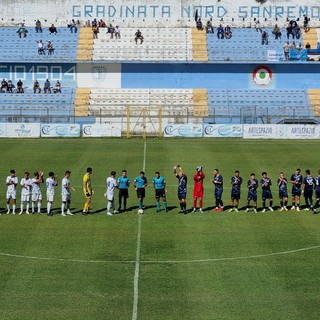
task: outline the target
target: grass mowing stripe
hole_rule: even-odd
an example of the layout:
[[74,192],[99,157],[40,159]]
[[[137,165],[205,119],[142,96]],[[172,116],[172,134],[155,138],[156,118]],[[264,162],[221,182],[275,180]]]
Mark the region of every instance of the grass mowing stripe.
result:
[[[138,310],[139,288],[139,279],[140,261],[140,257],[141,237],[141,224],[142,216],[140,215],[139,214],[138,221],[137,243],[136,258],[135,268],[134,281],[134,294],[133,309],[132,320],[137,320]],[[145,171],[146,163],[146,142],[144,143],[143,164],[143,171]]]

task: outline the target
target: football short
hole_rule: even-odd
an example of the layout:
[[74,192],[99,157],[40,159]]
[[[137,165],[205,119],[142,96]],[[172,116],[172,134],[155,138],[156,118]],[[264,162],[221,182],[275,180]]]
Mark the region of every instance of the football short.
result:
[[54,200],[54,194],[53,194],[49,192],[48,191],[46,195],[47,197],[47,201],[49,202],[53,202]]
[[264,200],[268,199],[272,199],[273,198],[272,193],[270,190],[263,190],[262,193],[262,199]]
[[91,199],[92,197],[92,193],[88,193],[90,195],[87,195],[87,192],[84,190],[84,194],[87,199]]
[[162,197],[162,198],[166,197],[165,189],[155,189],[155,197],[158,198]]
[[279,197],[280,199],[284,198],[288,198],[288,193],[285,191],[279,190]]
[[313,194],[313,190],[305,190],[304,193],[304,197],[307,198],[312,198]]
[[129,198],[129,194],[128,189],[119,189],[119,199],[120,197]]
[[70,202],[71,200],[71,194],[70,193],[68,194],[62,194],[62,202]]
[[16,190],[9,192],[7,191],[6,195],[6,199],[11,199],[9,198],[14,199],[16,199]]
[[257,200],[257,193],[255,193],[249,192],[248,195],[247,199],[248,201],[252,201],[256,202]]
[[241,193],[239,192],[237,192],[233,190],[231,192],[231,199],[238,200],[240,200],[240,197]]
[[145,196],[145,189],[143,188],[138,188],[137,191],[137,197],[140,198],[144,198]]
[[107,200],[109,201],[113,201],[114,199],[114,192],[107,192],[106,195]]
[[193,195],[194,198],[203,198],[204,192],[204,190],[202,189],[200,190],[194,190]]
[[301,196],[301,189],[293,188],[292,191],[292,196]]
[[186,199],[187,193],[187,191],[185,190],[178,190],[178,199]]
[[219,199],[223,198],[222,197],[223,190],[221,189],[217,189],[216,187],[214,194],[215,198]]
[[30,200],[30,193],[26,194],[21,194],[21,202],[29,202]]
[[34,202],[43,200],[42,199],[42,193],[32,193],[32,201]]

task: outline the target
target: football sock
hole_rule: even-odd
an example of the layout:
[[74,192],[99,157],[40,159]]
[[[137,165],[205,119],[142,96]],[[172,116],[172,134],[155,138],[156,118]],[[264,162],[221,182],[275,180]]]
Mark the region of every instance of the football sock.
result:
[[67,202],[67,210],[70,210],[70,207],[71,203],[69,202]]
[[41,211],[41,202],[38,202],[38,213],[42,212]]
[[193,202],[193,207],[196,208],[197,204],[197,200],[195,198]]
[[[26,209],[26,211],[29,211],[29,205],[30,207],[29,202],[27,202]],[[23,208],[23,205],[22,206]]]
[[142,200],[139,200],[138,203],[139,208],[142,209]]
[[187,205],[185,201],[183,204],[183,210],[185,210],[186,212]]
[[12,209],[13,209],[13,213],[15,213],[16,205],[14,203]]
[[284,201],[284,206],[286,207],[288,203],[288,201]]
[[280,203],[281,209],[283,206],[283,201],[281,199]]
[[51,202],[48,202],[47,205],[47,214],[50,214],[51,206]]
[[203,200],[201,199],[200,198],[199,205],[201,209],[203,205]]
[[220,203],[221,207],[223,207],[223,203],[222,199],[220,199]]
[[125,196],[124,198],[124,209],[126,209],[127,204],[127,200]]
[[165,201],[164,200],[163,204],[165,211],[167,208],[167,202]]
[[23,212],[24,204],[25,203],[21,202],[20,209],[21,212]]
[[84,205],[83,212],[87,212],[88,210],[88,205],[86,202]]
[[6,206],[8,211],[9,209],[10,211],[10,205],[8,204]]
[[107,211],[110,212],[111,204],[112,204],[111,201],[108,201],[107,206]]
[[298,203],[297,202],[296,207],[299,207],[301,205]]
[[183,203],[180,203],[180,208],[182,211],[184,207]]
[[32,201],[32,212],[34,212],[35,206],[35,202]]
[[265,210],[266,206],[266,202],[267,201],[263,200],[263,207]]
[[158,200],[156,203],[157,210],[161,209],[160,208],[160,202]]
[[64,213],[65,204],[63,203],[62,202],[61,209],[61,213]]
[[305,198],[306,207],[310,206],[309,205],[309,199],[307,198]]
[[219,201],[216,197],[215,205],[216,203],[216,208],[220,207],[219,206]]
[[270,200],[269,205],[271,208],[273,205],[273,200]]
[[[295,201],[293,201],[292,204],[292,206],[295,206]],[[298,207],[298,204],[297,205]]]

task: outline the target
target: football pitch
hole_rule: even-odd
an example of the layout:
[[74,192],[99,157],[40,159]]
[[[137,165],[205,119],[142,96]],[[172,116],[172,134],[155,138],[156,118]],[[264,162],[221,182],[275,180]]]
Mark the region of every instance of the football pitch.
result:
[[[247,213],[243,210],[237,213],[225,211],[217,213],[212,212],[214,204],[212,177],[214,168],[218,168],[224,179],[223,201],[226,207],[230,201],[230,179],[238,169],[243,179],[240,207],[244,207],[247,194],[246,183],[253,171],[259,181],[263,170],[273,181],[274,206],[279,206],[276,182],[281,170],[289,180],[296,168],[307,169],[315,176],[320,166],[317,150],[319,141],[269,141],[218,139],[167,140],[69,139],[1,140],[0,196],[0,280],[0,320],[64,319],[81,320],[110,319],[155,320],[272,319],[319,319],[320,309],[320,216],[307,211],[269,212]],[[5,215],[6,178],[11,168],[15,170],[20,182],[24,171],[44,170],[46,179],[49,171],[54,171],[60,184],[66,169],[72,172],[70,180],[75,189],[72,195],[72,216],[62,217],[59,209],[61,205],[60,186],[56,189],[53,218],[43,215]],[[114,169],[118,177],[123,169],[127,169],[131,182],[144,169],[149,183],[146,194],[144,215],[137,215],[137,200],[133,186],[129,188],[128,211],[110,217],[106,215],[106,179]],[[172,172],[173,164],[181,164],[188,177],[188,208],[192,208],[193,175],[197,166],[203,166],[205,177],[204,213],[179,214],[179,205],[177,197],[177,181]],[[152,181],[155,171],[159,171],[166,179],[169,212],[156,212]],[[93,167],[92,186],[95,192],[92,201],[92,214],[84,217],[81,213],[84,201],[82,178],[87,167]],[[258,207],[261,208],[261,187],[259,186]],[[20,207],[20,187],[18,187],[18,207]],[[41,190],[45,196],[45,185]]]

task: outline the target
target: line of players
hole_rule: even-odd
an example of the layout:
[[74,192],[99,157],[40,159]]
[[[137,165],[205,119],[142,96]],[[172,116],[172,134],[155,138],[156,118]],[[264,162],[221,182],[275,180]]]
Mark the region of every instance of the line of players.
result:
[[[300,168],[291,176],[290,181],[292,185],[292,210],[300,211],[300,198],[302,194],[305,199],[306,209],[317,213],[316,209],[320,202],[320,169],[316,178],[312,177],[309,169],[306,170],[306,177],[302,177]],[[127,199],[129,195],[128,189],[130,185],[130,180],[125,169],[116,181],[116,172],[112,171],[111,176],[106,179],[107,189],[105,195],[107,199],[107,215],[112,217],[111,208],[115,214],[121,212],[122,204],[125,212],[127,208]],[[40,185],[44,182],[43,172],[36,171],[32,180],[29,176],[29,172],[25,172],[20,184],[22,188],[21,195],[20,216],[26,204],[26,214],[29,214],[30,199],[31,197],[31,214],[35,213],[37,205],[37,212],[41,214],[42,196]],[[198,166],[194,175],[193,204],[192,212],[197,212],[197,203],[199,200],[199,211],[203,212],[204,181],[205,177],[202,166]],[[187,176],[180,165],[175,165],[173,169],[174,174],[178,180],[178,197],[180,204],[180,213],[188,213],[186,200],[187,194]],[[66,171],[61,184],[61,193],[62,199],[61,216],[72,215],[70,210],[71,198],[71,190],[75,190],[70,183],[71,171]],[[273,212],[273,198],[271,189],[272,183],[266,172],[262,172],[260,183],[262,190],[262,213],[268,209]],[[160,211],[160,198],[162,198],[164,210],[167,211],[166,190],[166,179],[157,171],[152,181],[155,191],[157,213]],[[15,170],[11,170],[6,180],[7,190],[6,198],[7,204],[7,214],[11,213],[9,200],[13,200],[12,211],[15,215],[18,179],[15,174]],[[232,186],[231,193],[231,207],[228,212],[238,211],[243,180],[238,169],[230,180]],[[214,194],[216,203],[213,211],[219,212],[224,210],[222,198],[223,190],[223,178],[218,169],[214,169],[212,182],[215,187]],[[253,211],[257,213],[257,190],[259,182],[253,172],[247,182],[248,194],[246,204],[246,213],[250,208],[250,202],[253,201]],[[281,171],[276,184],[279,190],[280,206],[280,211],[288,211],[288,180]],[[84,216],[89,213],[92,195],[94,194],[91,183],[92,168],[87,168],[83,181],[84,194],[86,198],[83,210]],[[137,194],[139,209],[143,209],[143,201],[145,197],[145,189],[148,184],[145,174],[142,170],[139,175],[132,181]],[[47,215],[52,216],[51,208],[54,200],[55,188],[58,184],[57,179],[53,172],[49,172],[46,182],[47,193]],[[116,188],[119,189],[119,205],[116,211],[114,197]],[[313,207],[313,190],[316,190],[316,203]]]
[[[44,182],[43,171],[36,171],[33,178],[30,178],[30,172],[24,172],[24,177],[20,180],[21,192],[21,202],[19,215],[23,214],[25,206],[26,210],[25,213],[28,214],[41,213],[42,199],[42,194],[40,186]],[[7,190],[6,197],[7,214],[11,214],[10,205],[11,198],[13,203],[12,208],[12,214],[16,214],[16,204],[17,194],[18,178],[15,173],[15,170],[10,170],[10,174],[6,179]],[[73,215],[70,210],[71,196],[71,190],[75,190],[71,186],[69,178],[72,172],[66,171],[61,183],[61,194],[62,198],[61,213],[62,216]],[[54,199],[55,192],[55,188],[58,184],[57,177],[53,172],[49,172],[48,177],[45,181],[46,185],[47,209],[47,215],[52,216],[53,215],[51,210]],[[31,201],[31,212],[30,209],[30,199]]]

